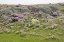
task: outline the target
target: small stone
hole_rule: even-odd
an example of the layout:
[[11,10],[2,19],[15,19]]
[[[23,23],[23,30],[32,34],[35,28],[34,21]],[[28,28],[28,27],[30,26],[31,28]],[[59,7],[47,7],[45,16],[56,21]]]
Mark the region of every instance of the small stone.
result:
[[18,34],[21,32],[17,31],[14,33]]

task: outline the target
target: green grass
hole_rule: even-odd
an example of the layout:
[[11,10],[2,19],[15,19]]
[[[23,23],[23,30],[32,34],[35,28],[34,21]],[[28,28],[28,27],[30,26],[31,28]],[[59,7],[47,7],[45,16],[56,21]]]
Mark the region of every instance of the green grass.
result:
[[[43,35],[44,36],[40,36],[32,35],[28,34],[24,36],[19,35],[21,34],[9,33],[10,34],[4,33],[0,34],[0,42],[63,42],[64,40],[63,36],[64,38],[64,34],[62,35],[58,35],[57,32],[61,32],[62,33],[63,32],[61,28],[60,30],[60,27],[56,28],[54,28],[59,30],[57,30],[53,32],[52,32],[54,29],[51,29],[45,30],[44,26],[42,29],[35,31],[37,34]],[[50,39],[46,40],[46,38],[50,32],[51,35],[54,35],[60,38],[61,39]],[[33,33],[33,29],[32,28],[28,31],[26,32],[32,31]],[[11,30],[17,30],[17,28],[13,29]],[[44,24],[47,26],[45,22]],[[23,29],[22,26],[21,29]],[[62,28],[63,27],[64,27],[63,25]],[[49,24],[49,23],[48,22],[48,24]],[[9,27],[9,29],[10,29],[10,28]],[[64,29],[64,28],[63,28],[63,29]]]
[[47,40],[43,37],[35,36],[31,35],[21,36],[17,34],[18,35],[14,34],[0,34],[0,42],[63,42],[63,39],[62,41],[60,40],[51,39]]
[[[63,33],[64,33],[63,30],[64,32],[64,28],[63,24],[58,21],[59,18],[60,20],[60,17],[55,18],[53,19],[54,23],[60,24],[58,25],[60,26],[53,28],[55,29],[49,29],[47,30],[44,28],[52,24],[51,22],[47,23],[43,23],[42,26],[43,24],[43,28],[39,29],[40,30],[35,31],[36,33],[41,35],[43,36],[39,36],[33,35],[28,34],[24,36],[19,35],[21,34],[16,34],[13,32],[12,34],[12,32],[8,34],[4,32],[1,34],[0,35],[0,42],[63,42],[64,40],[64,34],[60,35],[59,36],[58,32]],[[22,30],[23,28],[27,33],[31,31],[32,32],[34,32],[34,29],[30,27],[30,30],[28,31],[26,31],[26,28],[25,30],[23,26],[22,28],[21,23],[16,22],[15,21],[14,26],[19,26],[17,25],[21,26],[19,29],[20,30]],[[54,35],[58,37],[60,39],[50,39],[46,40],[46,38],[50,32],[51,35]],[[5,27],[5,28],[9,28],[8,29],[17,31],[18,30],[17,27],[11,29],[9,25],[8,27],[4,26],[3,25],[3,29]],[[56,29],[56,31],[53,30]],[[61,30],[61,28],[62,28],[62,29]]]
[[[51,22],[47,23],[44,22],[42,25],[43,25],[43,28],[39,29],[40,30],[35,31],[36,33],[41,35],[43,36],[30,35],[31,34],[24,35],[26,36],[21,36],[20,34],[16,34],[13,32],[12,34],[12,32],[8,34],[4,32],[1,34],[0,35],[0,42],[64,42],[64,34],[60,35],[59,36],[58,31],[60,33],[64,33],[64,28],[63,24],[58,21],[59,18],[60,20],[60,17],[55,18],[53,19],[54,23],[60,24],[58,25],[60,26],[53,28],[55,29],[49,29],[47,30],[44,28],[52,24]],[[28,31],[25,30],[27,29],[24,29],[25,28],[20,25],[22,24],[17,22],[16,22],[15,21],[14,26],[21,26],[19,29],[16,27],[11,29],[9,25],[8,27],[4,26],[3,25],[3,29],[5,27],[5,28],[9,28],[8,29],[17,31],[18,30],[22,30],[23,28],[27,33],[30,32],[34,32],[34,29],[30,27],[30,30]],[[46,38],[50,32],[51,35],[54,35],[58,37],[60,39],[50,39],[46,40]],[[61,30],[61,28],[62,28],[62,29]],[[55,30],[55,31],[54,32],[54,30]]]

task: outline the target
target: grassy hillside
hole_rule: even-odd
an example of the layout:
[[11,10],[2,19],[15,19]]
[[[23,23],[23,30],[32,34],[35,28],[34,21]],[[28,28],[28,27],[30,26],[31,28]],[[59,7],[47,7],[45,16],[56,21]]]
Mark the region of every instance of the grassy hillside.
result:
[[[12,5],[13,6],[10,5],[4,5],[0,7],[0,14],[1,12],[0,17],[0,42],[64,42],[64,15],[62,11],[60,10],[64,9],[64,6],[62,6],[58,4],[46,4],[50,6],[46,8],[44,7],[43,6],[47,6],[45,5],[41,5],[29,6],[30,7],[30,10],[27,9],[26,7],[29,7],[27,6],[25,7],[25,6],[19,5],[20,6],[16,5],[18,6]],[[56,15],[49,15],[51,14],[55,14],[52,12],[56,12],[54,13],[58,12],[59,15],[58,16]],[[28,13],[24,14],[22,13],[25,12],[27,11],[28,10]],[[38,12],[40,11],[41,10],[41,12],[44,12],[40,14]],[[24,7],[24,8],[17,8],[18,7]],[[17,13],[18,15],[22,15],[20,16],[21,17],[17,16]],[[41,9],[39,11],[39,8],[38,8],[39,6]],[[54,8],[54,9],[51,8],[52,5],[53,7]],[[33,12],[34,11],[34,14],[30,12]],[[5,10],[3,7],[5,6]],[[46,11],[47,9],[50,11]],[[58,7],[56,8],[55,9],[54,7]],[[11,6],[13,8],[10,8]],[[21,11],[17,11],[20,10],[21,9]],[[24,9],[25,9],[27,10],[25,11]],[[35,6],[38,6],[38,7],[37,7]],[[8,6],[9,8],[7,8]],[[35,7],[37,8],[34,8],[34,7]],[[43,8],[41,8],[41,7],[43,7]],[[32,9],[36,9],[34,10]],[[9,13],[8,11],[9,9]],[[43,11],[44,9],[45,11]],[[12,10],[14,11],[11,11]],[[35,12],[36,11],[36,14]]]

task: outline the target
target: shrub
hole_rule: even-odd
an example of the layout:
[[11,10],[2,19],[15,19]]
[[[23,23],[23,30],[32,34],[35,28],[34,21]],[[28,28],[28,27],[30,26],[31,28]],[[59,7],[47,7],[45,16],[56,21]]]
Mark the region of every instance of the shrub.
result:
[[53,6],[49,6],[52,10],[53,11],[59,10],[58,9],[56,6],[52,5]]
[[39,10],[40,9],[36,6],[29,6],[28,9],[29,9],[33,12],[38,12]]
[[43,12],[48,14],[52,14],[52,9],[48,6],[44,6],[41,8],[39,9],[43,11]]
[[13,14],[13,11],[9,9],[12,9],[10,7],[8,8],[4,8],[0,10],[0,17],[3,15],[7,15],[7,16],[11,14],[12,12]]
[[20,7],[13,7],[13,9],[12,9],[14,13],[18,13],[18,12],[22,13],[25,12],[29,12],[29,9],[28,8]]

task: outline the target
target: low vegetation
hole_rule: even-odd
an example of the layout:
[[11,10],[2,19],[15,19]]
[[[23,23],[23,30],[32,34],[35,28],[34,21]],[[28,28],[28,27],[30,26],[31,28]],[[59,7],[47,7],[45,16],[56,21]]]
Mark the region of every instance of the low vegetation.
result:
[[63,42],[64,40],[63,36],[64,38],[64,31],[63,33],[64,29],[64,11],[63,13],[64,9],[63,11],[64,7],[64,4],[63,3],[60,3],[56,4],[44,4],[40,5],[42,4],[38,5],[0,5],[0,42]]

